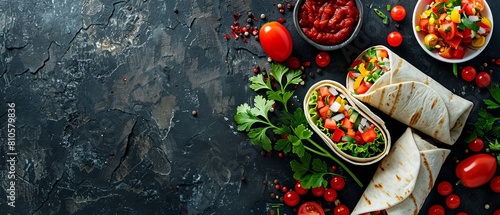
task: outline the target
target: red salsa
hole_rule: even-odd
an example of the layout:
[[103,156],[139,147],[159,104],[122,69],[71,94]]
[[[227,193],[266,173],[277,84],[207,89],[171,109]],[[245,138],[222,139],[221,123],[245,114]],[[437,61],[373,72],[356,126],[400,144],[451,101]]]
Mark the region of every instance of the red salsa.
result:
[[334,45],[343,42],[348,39],[353,32],[359,20],[359,13],[354,0],[306,0],[299,10],[299,24],[304,34],[312,40],[320,44],[327,45]]

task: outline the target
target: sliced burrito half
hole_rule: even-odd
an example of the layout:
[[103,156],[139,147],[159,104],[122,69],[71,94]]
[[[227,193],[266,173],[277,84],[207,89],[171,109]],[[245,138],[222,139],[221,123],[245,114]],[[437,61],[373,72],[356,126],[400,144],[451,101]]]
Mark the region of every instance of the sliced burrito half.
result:
[[386,210],[388,214],[401,215],[401,214],[410,215],[412,214],[417,215],[426,198],[433,187],[442,165],[451,150],[438,148],[423,139],[409,127],[403,134],[394,144],[389,154],[380,163],[372,179],[359,200],[352,213],[353,215],[382,210]]
[[359,55],[357,59],[354,61],[346,79],[346,88],[352,93],[354,97],[365,103],[378,109],[395,119],[432,137],[448,145],[453,145],[461,134],[465,123],[474,104],[453,93],[446,88],[406,61],[384,46],[375,46],[369,48]]

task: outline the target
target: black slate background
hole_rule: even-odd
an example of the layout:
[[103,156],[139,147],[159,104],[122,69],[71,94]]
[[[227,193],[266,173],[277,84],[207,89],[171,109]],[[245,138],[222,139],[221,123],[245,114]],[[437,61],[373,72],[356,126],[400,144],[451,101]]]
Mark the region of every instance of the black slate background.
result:
[[[282,14],[278,13],[275,4],[289,1],[239,0],[220,1],[208,0],[164,1],[152,0],[16,1],[0,0],[0,94],[3,100],[0,109],[1,133],[0,164],[3,192],[8,188],[7,171],[7,102],[16,104],[16,179],[16,208],[8,207],[6,195],[0,195],[0,214],[267,214],[271,203],[280,201],[269,199],[270,192],[283,195],[270,184],[276,178],[285,186],[293,186],[294,182],[289,165],[290,157],[261,156],[261,149],[251,146],[246,134],[237,132],[233,116],[238,105],[252,100],[256,93],[250,89],[248,80],[254,67],[270,68],[267,57],[258,43],[251,36],[246,44],[240,39],[227,41],[222,37],[229,32],[234,13],[242,13],[241,24],[249,10],[258,15],[265,13],[268,19],[255,21],[255,27],[284,16],[294,42],[293,55],[312,63],[305,73],[316,72],[314,57],[319,51],[306,44],[293,29],[291,9]],[[333,61],[321,74],[306,78],[305,86],[300,86],[292,102],[298,106],[308,86],[323,78],[344,82],[348,65],[364,48],[379,44],[386,45],[385,38],[390,31],[399,30],[404,36],[404,44],[392,50],[452,91],[476,104],[469,121],[474,121],[482,99],[488,96],[487,91],[453,76],[451,64],[438,62],[422,51],[412,33],[411,14],[416,1],[363,0],[365,20],[360,34],[354,42],[344,49],[330,52]],[[491,214],[500,207],[500,196],[484,186],[475,190],[456,186],[454,191],[462,197],[462,205],[457,210],[447,210],[447,215],[465,211],[471,214]],[[401,4],[408,9],[407,17],[396,27],[393,21],[386,27],[373,12],[373,8],[385,9],[386,4]],[[453,149],[437,180],[457,181],[454,175],[455,159],[466,158],[464,141],[459,141],[452,147],[437,145]],[[459,65],[479,66],[493,58],[499,58],[500,32],[494,29],[492,39],[484,52],[473,60]],[[347,179],[347,187],[339,193],[339,199],[352,209],[363,191],[351,179]],[[388,125],[395,141],[406,128],[392,119],[382,116]],[[376,166],[361,167],[350,166],[367,184]],[[423,208],[421,214],[432,204],[444,204],[444,199],[433,190]],[[500,67],[490,64],[485,68],[493,70],[493,83],[500,80]],[[500,10],[500,2],[488,1],[494,14]],[[294,214],[291,208],[281,207],[281,213]],[[500,18],[496,15],[493,22],[500,23]],[[483,209],[489,203],[491,209]],[[191,110],[199,113],[194,117]]]

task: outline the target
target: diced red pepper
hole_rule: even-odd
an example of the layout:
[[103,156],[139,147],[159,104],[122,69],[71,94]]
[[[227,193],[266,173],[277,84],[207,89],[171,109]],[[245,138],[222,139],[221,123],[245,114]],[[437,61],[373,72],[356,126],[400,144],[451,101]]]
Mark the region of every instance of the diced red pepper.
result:
[[332,94],[330,93],[332,92],[330,92],[328,87],[325,86],[320,88],[318,94],[319,92],[320,96],[324,98]]
[[335,96],[331,95],[330,97],[329,95],[328,105],[329,105],[333,104],[336,98]]
[[354,68],[359,65],[359,64],[363,62],[361,59],[357,59],[359,60],[356,60],[352,63],[350,67],[353,68]]
[[317,103],[317,107],[315,108],[319,109],[323,108],[326,104],[325,103],[323,100],[318,100]]
[[353,124],[349,119],[350,118],[344,118],[342,121],[341,126],[347,129],[352,129],[354,125]]
[[355,133],[356,134],[354,130],[355,129],[349,128],[351,129],[347,129],[347,134],[346,132],[347,136],[354,137],[355,137]]
[[366,93],[373,84],[369,82],[362,81],[362,82],[359,87],[354,90],[359,94],[363,94]]
[[360,132],[360,134],[356,134],[356,135],[352,137],[357,140],[357,144],[362,145],[366,144],[364,143],[366,142],[362,139],[361,134]]
[[331,130],[334,130],[338,128],[337,126],[337,122],[334,120],[330,118],[326,118],[325,122],[324,127]]
[[460,44],[462,40],[462,37],[455,35],[452,39],[448,40],[444,40],[444,42],[450,46],[455,49],[457,49]]
[[376,139],[377,135],[374,129],[370,129],[368,130],[363,133],[362,134],[362,139],[367,143],[372,142]]
[[343,135],[344,137],[345,132],[341,129],[336,129],[333,134],[332,136],[332,140],[335,142],[339,142],[341,139]]
[[458,59],[462,59],[463,58],[465,54],[466,46],[465,46],[462,44],[458,46],[453,52],[453,57]]
[[329,106],[327,105],[326,105],[320,109],[319,110],[320,116],[324,119],[322,120],[326,120],[328,111],[329,110]]

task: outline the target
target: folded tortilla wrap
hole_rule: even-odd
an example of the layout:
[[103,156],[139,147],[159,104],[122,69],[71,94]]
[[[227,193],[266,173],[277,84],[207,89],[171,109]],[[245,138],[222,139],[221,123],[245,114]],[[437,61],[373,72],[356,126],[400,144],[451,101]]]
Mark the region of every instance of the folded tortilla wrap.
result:
[[[456,95],[384,46],[374,46],[375,49],[385,49],[388,53],[390,65],[390,70],[380,77],[369,89],[366,93],[353,96],[363,102],[380,110],[395,119],[432,137],[448,145],[453,145],[461,134],[466,121],[473,106],[473,103]],[[347,77],[346,86],[349,92],[354,92],[353,86],[355,81],[351,78]],[[357,60],[362,58],[368,49],[358,56]]]
[[353,215],[382,210],[386,210],[388,214],[399,215],[417,215],[426,198],[433,187],[442,166],[450,150],[437,147],[424,140],[409,127],[394,144],[389,154],[380,163],[372,179],[351,214]]
[[[385,125],[384,121],[377,116],[365,105],[355,99],[349,94],[344,86],[337,82],[329,80],[322,80],[310,87],[303,101],[303,108],[306,119],[311,127],[321,138],[330,149],[337,155],[346,161],[353,164],[360,165],[369,165],[378,162],[389,153],[391,145],[391,140],[389,132]],[[367,158],[361,158],[352,156],[342,151],[331,138],[318,128],[317,123],[317,118],[311,117],[310,109],[316,113],[315,107],[310,107],[310,100],[314,91],[318,90],[321,86],[327,86],[332,87],[340,94],[344,96],[348,102],[358,113],[369,121],[379,129],[385,140],[385,146],[381,153],[380,153],[375,156]]]

